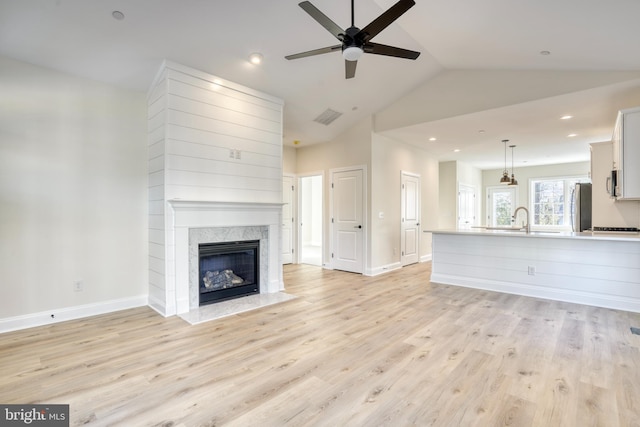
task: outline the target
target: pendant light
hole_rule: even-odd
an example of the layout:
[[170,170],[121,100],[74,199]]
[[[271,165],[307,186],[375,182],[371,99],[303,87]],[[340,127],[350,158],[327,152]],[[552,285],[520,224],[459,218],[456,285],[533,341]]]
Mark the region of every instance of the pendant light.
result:
[[510,145],[509,147],[511,148],[512,154],[512,168],[511,173],[512,171],[510,183],[507,185],[518,185],[518,181],[515,179],[514,172],[514,148],[517,146],[515,145]]
[[506,145],[509,140],[505,139],[506,140],[502,140],[502,141],[504,145],[504,169],[502,178],[500,180],[500,184],[507,185],[511,183],[511,180],[509,179],[507,167],[507,145]]

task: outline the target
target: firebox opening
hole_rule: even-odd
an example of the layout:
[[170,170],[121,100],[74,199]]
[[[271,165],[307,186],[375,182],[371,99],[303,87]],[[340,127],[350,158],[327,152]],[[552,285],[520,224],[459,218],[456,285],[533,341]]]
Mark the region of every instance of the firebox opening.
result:
[[203,305],[257,293],[259,293],[259,239],[258,240],[244,241],[213,243],[199,244],[199,305]]

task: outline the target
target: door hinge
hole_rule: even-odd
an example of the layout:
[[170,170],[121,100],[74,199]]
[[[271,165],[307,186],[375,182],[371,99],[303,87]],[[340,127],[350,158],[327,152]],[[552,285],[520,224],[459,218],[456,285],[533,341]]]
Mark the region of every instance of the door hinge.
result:
[[331,183],[331,187],[333,190],[334,186],[334,183]]
[[404,256],[404,251],[401,251],[401,255]]
[[334,258],[334,253],[331,253],[331,258]]
[[331,218],[331,223],[334,223],[334,218]]
[[293,191],[294,191],[294,187],[292,184],[291,189]]

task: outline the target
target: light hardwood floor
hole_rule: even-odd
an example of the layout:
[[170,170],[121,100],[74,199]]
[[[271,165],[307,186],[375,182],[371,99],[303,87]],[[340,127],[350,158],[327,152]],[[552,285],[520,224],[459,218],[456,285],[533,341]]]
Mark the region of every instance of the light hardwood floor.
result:
[[164,426],[489,426],[640,426],[640,336],[630,333],[630,326],[640,327],[640,314],[429,283],[430,262],[375,277],[367,277],[305,265],[285,265],[284,275],[287,292],[299,296],[295,300],[191,327],[178,317],[162,318],[150,309],[142,308],[0,335],[0,403],[70,403],[71,425]]

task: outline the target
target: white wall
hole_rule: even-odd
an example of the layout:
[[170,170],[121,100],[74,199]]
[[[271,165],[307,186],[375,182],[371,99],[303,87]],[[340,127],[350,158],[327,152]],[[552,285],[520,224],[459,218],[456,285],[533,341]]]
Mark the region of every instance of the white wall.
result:
[[296,148],[288,146],[283,146],[283,173],[296,174],[296,160],[297,152]]
[[438,228],[447,229],[455,229],[457,226],[457,163],[453,161],[439,163],[439,217]]
[[[371,169],[372,181],[370,216],[371,232],[371,256],[370,273],[375,274],[385,269],[399,267],[401,259],[400,249],[401,239],[401,171],[421,175],[421,230],[438,229],[438,162],[425,151],[411,145],[398,142],[375,133],[372,136],[372,165]],[[423,260],[431,258],[431,233],[420,232],[420,258]],[[384,218],[379,218],[379,212],[384,212]]]
[[[0,284],[0,320],[22,315],[22,325],[39,324],[75,316],[73,310],[82,306],[85,314],[100,312],[105,304],[113,308],[146,304],[147,286],[147,189],[146,106],[145,94],[120,89],[9,59],[0,56]],[[83,283],[83,292],[74,292],[73,284],[80,279]]]
[[[330,169],[353,166],[365,165],[370,172],[371,168],[371,119],[367,118],[333,140],[325,143],[306,146],[302,146],[296,149],[296,173],[300,175],[309,174],[316,174],[320,171],[325,171],[325,180],[323,184],[324,194],[324,213],[323,233],[325,242],[330,242],[329,234],[331,230],[330,223],[330,177]],[[327,243],[323,248],[323,259],[330,259],[330,248]],[[370,191],[371,185],[371,177],[368,171],[366,188]],[[369,201],[371,196],[369,192],[366,197]],[[370,254],[370,247],[366,251]],[[367,266],[370,261],[366,260]]]

